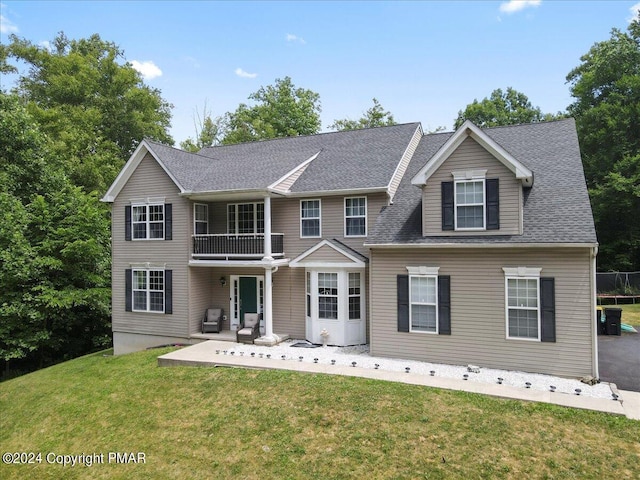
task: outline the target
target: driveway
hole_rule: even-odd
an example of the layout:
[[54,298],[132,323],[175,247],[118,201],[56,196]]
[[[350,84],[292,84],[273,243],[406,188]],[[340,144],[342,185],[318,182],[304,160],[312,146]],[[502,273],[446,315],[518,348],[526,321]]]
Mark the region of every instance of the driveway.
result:
[[615,383],[619,389],[640,392],[640,333],[622,333],[621,336],[598,335],[599,371],[601,380],[606,382]]

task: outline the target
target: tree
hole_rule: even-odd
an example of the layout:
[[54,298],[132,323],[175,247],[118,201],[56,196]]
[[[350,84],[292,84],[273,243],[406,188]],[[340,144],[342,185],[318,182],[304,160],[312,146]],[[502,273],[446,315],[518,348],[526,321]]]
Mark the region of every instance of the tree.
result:
[[390,126],[396,124],[392,114],[384,109],[377,99],[373,97],[373,106],[365,112],[361,118],[357,120],[344,119],[338,120],[334,120],[334,123],[327,128],[339,131],[360,129],[384,126]]
[[207,107],[206,100],[205,102],[201,116],[196,107],[194,120],[195,136],[195,140],[190,137],[180,144],[182,149],[189,152],[197,152],[203,148],[213,146],[220,143],[220,137],[224,128],[222,116],[213,118],[211,112]]
[[309,90],[295,87],[290,77],[282,79],[275,79],[275,85],[263,87],[247,97],[257,103],[252,106],[240,104],[236,111],[227,113],[225,121],[226,129],[222,144],[231,144],[266,139],[291,136],[317,134],[321,128],[320,114],[321,110],[319,94]]
[[28,72],[19,76],[16,91],[26,103],[29,112],[45,134],[53,141],[51,148],[54,156],[62,161],[72,180],[89,191],[96,190],[103,192],[114,179],[124,163],[144,136],[170,144],[174,143],[168,133],[171,105],[161,98],[160,91],[145,85],[140,74],[129,64],[124,62],[123,52],[114,43],[103,41],[98,34],[87,39],[70,40],[61,32],[53,41],[51,48],[35,45],[12,34],[7,56],[28,67]]
[[539,107],[533,107],[527,96],[508,86],[505,93],[500,89],[493,90],[489,98],[484,98],[480,103],[476,99],[466,107],[464,111],[459,111],[458,116],[454,122],[454,128],[461,126],[465,120],[470,120],[480,127],[489,127],[529,123],[552,120],[563,117],[562,113],[554,114],[543,114]]
[[0,285],[0,361],[6,362],[22,359],[39,366],[80,355],[98,347],[109,345],[110,289],[110,233],[108,213],[95,196],[87,194],[71,184],[58,162],[52,161],[47,138],[16,96],[0,93]]
[[600,270],[640,270],[640,165],[640,15],[630,24],[627,33],[614,28],[608,40],[595,43],[586,54],[581,57],[581,63],[567,75],[571,93],[575,100],[568,108],[569,113],[575,117],[587,182],[591,195],[598,238],[601,246],[598,261]]

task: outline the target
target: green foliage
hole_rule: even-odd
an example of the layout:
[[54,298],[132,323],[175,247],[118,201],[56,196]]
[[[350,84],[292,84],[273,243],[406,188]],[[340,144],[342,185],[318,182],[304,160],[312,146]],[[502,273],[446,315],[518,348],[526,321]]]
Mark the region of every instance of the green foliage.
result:
[[225,121],[226,125],[226,130],[222,143],[230,144],[281,137],[315,134],[319,132],[321,127],[320,114],[321,110],[319,94],[309,90],[295,87],[289,76],[282,79],[276,79],[275,84],[263,87],[248,97],[256,103],[252,107],[241,103],[236,111],[227,113]]
[[2,151],[0,167],[0,310],[0,361],[24,359],[41,366],[82,354],[109,343],[110,297],[110,228],[108,212],[95,195],[86,194],[81,188],[72,185],[57,162],[52,161],[47,139],[15,95],[0,93],[0,144]]
[[608,40],[595,43],[586,55],[581,57],[581,64],[570,72],[567,77],[575,102],[569,106],[569,113],[575,117],[581,148],[586,177],[592,199],[597,232],[600,244],[599,270],[640,270],[640,161],[640,16],[629,25],[628,33],[613,29]]
[[360,129],[384,126],[390,126],[396,124],[392,114],[384,109],[377,99],[373,97],[373,106],[365,112],[361,118],[357,120],[344,119],[338,120],[334,120],[334,123],[327,128],[340,131]]
[[196,110],[194,121],[195,133],[196,131],[195,140],[189,137],[184,141],[180,143],[181,148],[186,151],[194,153],[206,147],[214,146],[220,143],[220,137],[223,131],[224,118],[220,117],[212,118],[212,114],[205,101],[202,113],[202,115]]
[[26,103],[29,112],[52,141],[51,151],[69,174],[73,182],[89,191],[105,191],[140,141],[145,136],[170,144],[174,143],[168,133],[171,105],[162,99],[159,90],[146,86],[138,72],[128,63],[123,63],[123,53],[114,43],[103,41],[97,34],[82,40],[70,40],[61,32],[53,41],[51,50],[12,35],[8,50],[9,57],[29,67],[28,73],[21,75],[18,82],[17,92]]
[[465,120],[470,120],[479,127],[490,127],[507,125],[522,124],[553,120],[565,116],[561,113],[555,114],[543,114],[539,107],[533,107],[527,96],[508,86],[505,93],[500,89],[493,90],[489,98],[484,98],[480,103],[476,99],[466,107],[464,111],[460,111],[454,123],[456,129],[463,124]]

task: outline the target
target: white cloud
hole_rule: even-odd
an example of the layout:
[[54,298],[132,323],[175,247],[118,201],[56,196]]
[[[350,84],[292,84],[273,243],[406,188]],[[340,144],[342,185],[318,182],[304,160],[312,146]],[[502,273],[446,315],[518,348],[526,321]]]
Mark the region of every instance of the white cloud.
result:
[[154,64],[153,61],[145,61],[141,62],[134,60],[130,62],[133,68],[140,73],[145,80],[150,80],[161,76],[162,72],[159,67]]
[[50,42],[46,40],[38,43],[39,46],[43,47],[47,50],[51,52],[52,50],[52,46]]
[[290,34],[288,33],[286,36],[286,41],[289,42],[296,42],[302,44],[306,44],[306,41],[301,37],[296,36],[298,35]]
[[629,8],[630,16],[628,19],[629,24],[630,23],[637,18],[638,18],[638,14],[640,11],[640,2],[636,3],[636,4]]
[[[0,33],[7,34],[18,33],[19,29],[13,22],[3,15],[0,15]],[[0,7],[4,10],[7,6],[7,5],[0,3]]]
[[235,74],[240,77],[245,78],[255,78],[257,77],[257,73],[249,73],[245,71],[241,68],[237,68],[235,71]]
[[541,0],[509,0],[509,1],[501,3],[499,9],[501,12],[509,14],[514,13],[520,11],[529,7],[537,7],[541,4]]

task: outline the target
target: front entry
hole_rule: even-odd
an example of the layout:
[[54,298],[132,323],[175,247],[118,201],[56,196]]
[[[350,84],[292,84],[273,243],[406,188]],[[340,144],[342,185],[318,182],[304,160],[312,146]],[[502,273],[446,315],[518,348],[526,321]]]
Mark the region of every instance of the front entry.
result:
[[264,276],[231,276],[231,287],[230,312],[232,312],[231,325],[231,330],[237,330],[241,320],[245,313],[262,313],[264,286]]

